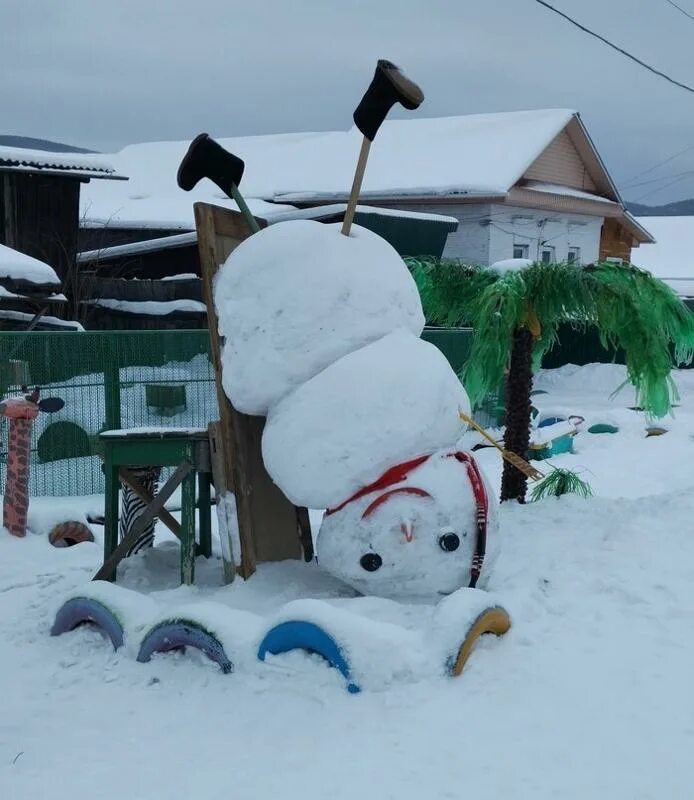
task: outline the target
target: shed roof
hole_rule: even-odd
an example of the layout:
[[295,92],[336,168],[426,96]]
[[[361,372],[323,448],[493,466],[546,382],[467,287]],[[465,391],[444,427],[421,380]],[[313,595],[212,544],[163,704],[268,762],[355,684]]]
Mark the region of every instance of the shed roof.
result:
[[0,146],[0,171],[40,172],[46,174],[63,174],[77,177],[115,179],[125,180],[125,176],[119,174],[109,160],[98,154],[82,154],[36,150],[14,147]]

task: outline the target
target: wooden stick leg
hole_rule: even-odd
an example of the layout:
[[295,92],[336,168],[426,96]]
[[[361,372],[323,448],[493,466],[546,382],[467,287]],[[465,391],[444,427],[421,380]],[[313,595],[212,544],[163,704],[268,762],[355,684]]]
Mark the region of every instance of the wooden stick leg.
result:
[[341,232],[344,235],[349,236],[362,183],[371,144],[370,140],[364,137],[362,141],[361,147],[355,172],[353,183],[343,221]]

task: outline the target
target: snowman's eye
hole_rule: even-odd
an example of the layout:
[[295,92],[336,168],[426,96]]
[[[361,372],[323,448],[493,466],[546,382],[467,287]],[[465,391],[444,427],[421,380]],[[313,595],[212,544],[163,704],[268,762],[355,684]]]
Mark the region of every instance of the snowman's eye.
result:
[[382,565],[382,558],[376,553],[367,553],[361,557],[360,564],[363,569],[369,572],[376,572]]
[[460,542],[459,536],[451,531],[440,536],[438,541],[441,549],[447,552],[452,552],[458,549]]

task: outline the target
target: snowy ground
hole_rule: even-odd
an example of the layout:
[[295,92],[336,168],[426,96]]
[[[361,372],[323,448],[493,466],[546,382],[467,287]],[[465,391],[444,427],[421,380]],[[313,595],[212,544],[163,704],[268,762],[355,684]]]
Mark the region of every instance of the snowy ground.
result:
[[[474,798],[683,800],[692,796],[689,760],[694,744],[694,693],[691,689],[694,606],[694,472],[694,371],[679,374],[682,401],[664,436],[645,438],[643,414],[627,409],[634,401],[628,390],[608,398],[621,381],[621,367],[568,367],[539,376],[536,386],[550,392],[535,398],[541,411],[564,411],[621,427],[617,435],[578,434],[575,454],[558,457],[553,463],[570,465],[591,482],[596,496],[588,501],[572,498],[502,508],[502,551],[490,585],[514,618],[512,631],[502,639],[481,641],[460,679],[432,677],[348,696],[338,675],[314,658],[294,653],[224,675],[200,654],[156,656],[149,664],[137,664],[126,651],[113,652],[96,633],[84,629],[55,639],[47,635],[57,606],[67,592],[87,582],[100,560],[99,544],[52,550],[43,534],[18,541],[0,533],[0,798],[32,800],[51,795],[59,800],[254,799],[416,800]],[[123,568],[121,585],[148,592],[161,604],[211,599],[268,617],[290,599],[340,595],[339,588],[313,566],[291,563],[264,566],[248,583],[222,587],[220,561],[198,561],[198,585],[191,589],[177,587],[177,545],[163,532],[157,549]],[[33,503],[32,527],[42,531],[67,508],[74,515],[99,508],[99,497]],[[498,484],[501,467],[493,450],[478,454],[491,479]]]

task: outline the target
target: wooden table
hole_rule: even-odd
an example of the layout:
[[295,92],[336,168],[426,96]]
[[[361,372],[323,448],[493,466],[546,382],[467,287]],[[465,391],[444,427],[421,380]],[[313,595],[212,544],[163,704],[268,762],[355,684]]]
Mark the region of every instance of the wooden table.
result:
[[[106,483],[105,531],[104,536],[104,563],[93,580],[115,580],[117,566],[149,522],[164,510],[164,505],[177,488],[181,485],[181,520],[180,531],[181,553],[181,583],[193,584],[196,549],[195,507],[196,503],[196,477],[198,482],[199,518],[199,553],[207,557],[211,556],[211,504],[210,499],[211,471],[208,433],[205,429],[147,428],[105,431],[99,435],[103,449]],[[119,470],[131,467],[154,467],[174,466],[175,471],[137,519],[133,527],[119,544],[118,540],[119,494],[120,485]]]

